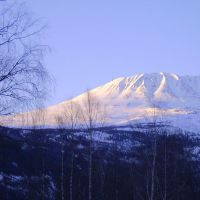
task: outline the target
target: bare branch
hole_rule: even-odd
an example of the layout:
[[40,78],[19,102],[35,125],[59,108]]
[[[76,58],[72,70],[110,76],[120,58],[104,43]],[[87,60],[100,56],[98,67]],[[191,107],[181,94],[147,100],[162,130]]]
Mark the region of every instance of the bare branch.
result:
[[[12,4],[6,3],[7,6],[0,10],[0,96],[2,100],[1,102],[6,102],[6,104],[1,103],[0,111],[3,110],[3,111],[7,110],[8,113],[13,112],[17,112],[17,108],[13,106],[16,102],[22,103],[25,101],[33,102],[37,99],[44,99],[46,96],[48,91],[46,87],[46,83],[50,83],[51,81],[50,77],[43,63],[44,54],[46,53],[48,49],[47,46],[38,43],[40,34],[44,29],[46,25],[40,24],[41,20],[39,19],[33,19],[27,11],[24,4],[21,4],[16,2]],[[8,103],[9,107],[5,105]]]

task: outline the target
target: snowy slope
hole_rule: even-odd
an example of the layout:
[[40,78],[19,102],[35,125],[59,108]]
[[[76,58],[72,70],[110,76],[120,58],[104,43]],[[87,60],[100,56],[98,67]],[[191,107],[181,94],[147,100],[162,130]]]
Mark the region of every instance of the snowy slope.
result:
[[[108,116],[107,122],[110,124],[121,124],[128,123],[131,121],[137,122],[150,120],[152,115],[157,115],[160,120],[169,121],[172,125],[191,130],[196,131],[199,126],[200,130],[199,110],[200,112],[200,76],[180,76],[176,74],[163,73],[139,74],[128,77],[120,77],[106,84],[91,90],[91,94],[95,95],[103,105],[106,105]],[[54,106],[45,109],[46,116],[45,119],[45,124],[55,126],[55,116],[60,115],[63,111],[65,106],[70,101],[66,101]],[[79,104],[83,103],[86,93],[72,99]],[[17,117],[18,121],[19,124],[19,117]],[[28,124],[31,124],[30,119]],[[40,119],[41,124],[43,123]]]

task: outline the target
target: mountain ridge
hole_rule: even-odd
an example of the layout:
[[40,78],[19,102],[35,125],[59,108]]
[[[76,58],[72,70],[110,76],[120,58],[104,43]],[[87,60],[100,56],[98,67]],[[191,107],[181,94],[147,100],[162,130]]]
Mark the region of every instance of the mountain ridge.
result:
[[[182,127],[182,124],[187,125],[187,130],[191,120],[192,123],[198,122],[200,107],[200,76],[182,76],[172,73],[167,73],[162,72],[158,73],[151,73],[147,74],[143,73],[125,77],[120,77],[89,91],[90,93],[96,96],[102,104],[106,105],[109,115],[108,119],[108,124],[123,124],[131,122],[138,122],[146,120],[147,116],[151,118],[153,113],[153,109],[156,108],[156,115],[164,117],[166,121],[171,121],[174,126]],[[56,126],[55,117],[62,114],[65,105],[69,103],[71,100],[79,104],[84,100],[86,93],[83,94],[53,106],[44,109],[47,115],[45,125]],[[200,130],[200,125],[195,125],[194,127],[198,127]]]

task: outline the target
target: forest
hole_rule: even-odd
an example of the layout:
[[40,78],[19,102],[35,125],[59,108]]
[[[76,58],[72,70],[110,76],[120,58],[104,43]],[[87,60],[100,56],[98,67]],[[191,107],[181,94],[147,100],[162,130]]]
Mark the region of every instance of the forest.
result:
[[121,200],[125,200],[153,199],[158,200],[163,199],[186,200],[191,199],[195,200],[199,199],[200,191],[200,164],[199,151],[200,141],[198,137],[177,130],[176,133],[170,134],[164,128],[160,133],[155,135],[153,131],[147,132],[141,132],[132,130],[128,131],[114,127],[108,127],[92,130],[93,134],[108,134],[105,141],[92,138],[92,144],[88,136],[88,130],[78,130],[74,131],[65,129],[52,129],[34,130],[8,129],[2,127],[0,137],[0,193],[1,199],[9,200],[20,199],[20,200],[33,199],[71,199],[81,200],[88,199],[90,194],[92,199],[99,200],[108,200],[112,199]]

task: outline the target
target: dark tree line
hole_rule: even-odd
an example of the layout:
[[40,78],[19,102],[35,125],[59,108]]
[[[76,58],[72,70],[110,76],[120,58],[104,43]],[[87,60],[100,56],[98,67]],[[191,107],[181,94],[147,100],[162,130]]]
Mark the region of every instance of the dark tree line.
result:
[[[64,199],[71,199],[71,190],[73,190],[73,199],[80,200],[88,199],[88,162],[90,158],[90,145],[88,140],[81,136],[70,137],[71,131],[67,130],[63,136],[65,140],[63,158],[63,189],[61,186],[61,161],[60,146],[59,142],[52,139],[54,135],[58,134],[59,130],[34,130],[24,141],[10,138],[1,134],[0,155],[1,162],[0,171],[5,177],[0,183],[0,194],[3,199],[61,199],[62,193],[62,189]],[[153,154],[152,145],[154,141],[153,133],[123,132],[106,129],[113,143],[105,144],[94,142],[92,165],[92,199],[97,200],[103,199],[104,200],[116,199],[121,200],[137,200],[142,199],[147,200],[151,198],[151,178]],[[157,152],[155,168],[154,195],[153,199],[157,200],[164,199],[181,200],[198,199],[200,192],[200,161],[198,155],[194,151],[199,145],[199,139],[191,138],[188,135],[178,134],[169,135],[165,133],[160,133],[157,137]],[[135,144],[128,150],[124,147],[120,146],[120,142],[128,138]],[[73,152],[73,188],[71,188],[71,162]],[[12,182],[11,173],[23,178],[17,182]],[[12,187],[20,189],[15,191]],[[16,163],[15,167],[12,163]],[[72,150],[72,143],[74,149]]]

